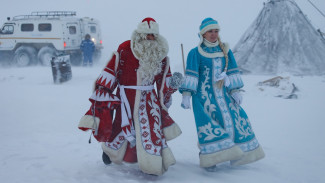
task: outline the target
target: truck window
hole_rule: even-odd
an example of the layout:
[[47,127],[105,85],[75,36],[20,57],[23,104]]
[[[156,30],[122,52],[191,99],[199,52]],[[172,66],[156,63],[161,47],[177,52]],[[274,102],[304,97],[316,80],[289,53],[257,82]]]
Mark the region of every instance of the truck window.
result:
[[34,30],[34,25],[32,24],[21,24],[21,31],[24,32],[30,32]]
[[92,33],[96,33],[96,26],[90,26],[90,32]]
[[1,29],[1,33],[4,34],[13,34],[14,30],[14,29],[13,25],[6,25]]
[[41,32],[47,32],[51,31],[51,24],[47,23],[42,23],[38,25],[38,30]]
[[76,26],[69,26],[69,33],[72,34],[76,34]]

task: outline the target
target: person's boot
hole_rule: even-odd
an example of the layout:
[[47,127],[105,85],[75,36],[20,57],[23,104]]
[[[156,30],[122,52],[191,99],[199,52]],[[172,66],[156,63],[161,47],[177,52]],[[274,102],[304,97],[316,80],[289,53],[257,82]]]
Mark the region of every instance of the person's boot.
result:
[[105,165],[107,165],[111,164],[111,161],[108,155],[104,152],[103,151],[102,158],[102,159]]

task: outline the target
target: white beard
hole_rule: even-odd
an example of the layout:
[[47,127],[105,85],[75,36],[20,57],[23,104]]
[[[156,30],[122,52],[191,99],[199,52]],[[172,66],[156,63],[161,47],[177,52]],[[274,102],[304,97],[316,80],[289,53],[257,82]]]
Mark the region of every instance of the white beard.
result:
[[136,33],[134,41],[133,49],[134,53],[139,60],[139,67],[138,72],[140,72],[142,77],[142,84],[144,85],[148,85],[153,83],[154,77],[162,71],[162,60],[166,55],[166,48],[160,44],[160,41],[156,35],[156,40],[146,40],[145,38],[146,34],[142,34]]

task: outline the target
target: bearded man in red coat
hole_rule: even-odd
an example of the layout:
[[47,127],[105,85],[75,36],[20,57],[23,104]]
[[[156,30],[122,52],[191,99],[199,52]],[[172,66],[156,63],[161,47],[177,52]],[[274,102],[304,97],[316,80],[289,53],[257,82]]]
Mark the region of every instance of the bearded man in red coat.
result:
[[[167,171],[168,167],[176,163],[175,159],[171,151],[166,142],[177,137],[181,134],[181,130],[169,115],[168,110],[172,102],[172,95],[177,89],[181,81],[182,77],[179,73],[172,75],[170,69],[168,54],[168,43],[159,33],[159,28],[157,22],[151,18],[145,18],[133,33],[131,39],[121,44],[97,79],[94,92],[90,99],[92,105],[89,110],[82,118],[79,123],[79,128],[85,131],[90,129],[97,140],[102,142],[103,156],[103,160],[106,165],[112,162],[118,164],[125,162],[133,163],[138,162],[139,167],[144,173],[156,175],[161,175]],[[114,109],[116,112],[113,120],[113,113]]]

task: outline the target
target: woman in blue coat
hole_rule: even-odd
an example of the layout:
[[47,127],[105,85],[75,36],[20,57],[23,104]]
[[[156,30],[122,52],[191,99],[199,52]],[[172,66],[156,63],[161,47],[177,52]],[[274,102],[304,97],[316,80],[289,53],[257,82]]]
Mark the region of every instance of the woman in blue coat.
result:
[[219,35],[220,28],[217,21],[211,18],[207,18],[202,21],[199,34],[200,40],[199,45],[191,50],[188,55],[185,79],[180,89],[183,96],[182,107],[186,109],[190,108],[190,99],[192,96],[192,103],[196,125],[200,152],[200,166],[204,168],[208,171],[215,171],[218,163],[230,161],[231,165],[241,165],[257,161],[265,156],[262,148],[259,144],[252,129],[250,122],[245,112],[241,107],[242,97],[239,90],[244,86],[234,57],[232,52],[227,44],[221,42]]

